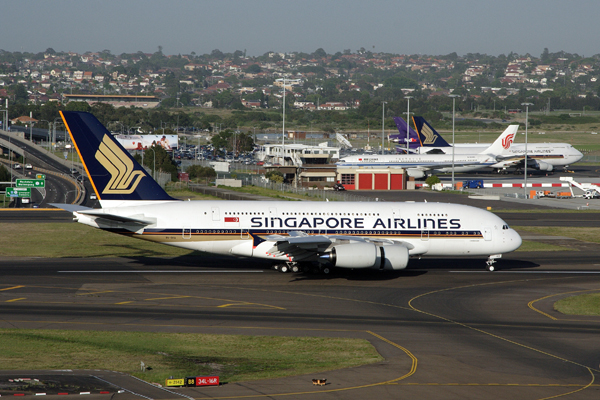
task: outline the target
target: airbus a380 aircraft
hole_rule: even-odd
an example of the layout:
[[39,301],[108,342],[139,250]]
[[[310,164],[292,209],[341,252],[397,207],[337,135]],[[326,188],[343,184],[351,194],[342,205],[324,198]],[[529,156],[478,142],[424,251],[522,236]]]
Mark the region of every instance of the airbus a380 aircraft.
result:
[[277,263],[282,271],[298,270],[306,264],[315,263],[326,273],[331,266],[351,269],[370,268],[382,270],[399,270],[407,267],[410,256],[488,256],[487,266],[492,270],[494,261],[504,253],[516,250],[521,244],[521,237],[501,219],[488,211],[463,205],[436,203],[397,203],[246,201],[181,201],[171,198],[122,147],[92,114],[80,112],[60,112],[102,207],[95,209],[75,205],[61,204],[54,205],[72,212],[76,221],[97,228],[125,235],[188,249],[233,256],[267,259]]

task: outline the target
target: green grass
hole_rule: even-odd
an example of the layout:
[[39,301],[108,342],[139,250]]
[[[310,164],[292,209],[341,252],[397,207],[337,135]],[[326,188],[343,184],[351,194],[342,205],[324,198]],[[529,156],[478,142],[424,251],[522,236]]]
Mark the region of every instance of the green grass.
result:
[[556,245],[546,243],[527,240],[524,240],[521,246],[516,250],[517,252],[540,251],[577,251],[574,248]]
[[580,241],[596,243],[600,243],[600,227],[546,227],[524,226],[513,226],[512,228],[516,230],[530,232],[542,235],[555,236],[562,236],[572,238]]
[[[148,381],[162,383],[170,376],[181,378],[186,376],[219,375],[222,382],[231,382],[273,378],[319,372],[373,363],[383,359],[367,340],[337,338],[252,336],[167,333],[81,331],[2,329],[0,333],[0,368],[5,370],[54,369],[103,369],[127,373]],[[141,372],[140,361],[152,368],[145,372]]]
[[0,247],[0,256],[33,257],[99,257],[112,256],[135,257],[174,257],[192,253],[191,251],[107,232],[77,223],[28,223],[24,224],[12,223],[0,223],[0,243],[9,244]]
[[306,195],[302,195],[289,192],[283,192],[275,190],[253,186],[233,187],[227,187],[222,185],[219,187],[225,187],[229,190],[240,192],[247,193],[269,197],[285,200],[293,201],[300,200],[314,200],[314,198],[310,196]]
[[600,316],[600,293],[589,293],[591,294],[586,294],[575,296],[565,298],[554,303],[554,309],[564,314],[571,315],[577,315]]

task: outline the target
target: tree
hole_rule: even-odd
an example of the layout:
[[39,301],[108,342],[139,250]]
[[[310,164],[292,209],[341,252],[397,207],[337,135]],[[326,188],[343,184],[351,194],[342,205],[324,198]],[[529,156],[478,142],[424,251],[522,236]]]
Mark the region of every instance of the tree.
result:
[[92,108],[91,107],[87,102],[79,101],[71,101],[66,105],[65,110],[68,111],[73,111],[90,112]]
[[28,102],[28,93],[24,85],[22,84],[18,84],[15,89],[15,103],[20,104],[27,104]]
[[284,179],[284,177],[281,171],[277,170],[272,170],[265,173],[265,178],[269,179],[272,182],[279,183],[283,183]]
[[186,171],[188,174],[190,179],[197,179],[204,178],[206,183],[208,183],[208,180],[216,177],[216,171],[211,167],[205,167],[198,165],[194,165],[189,167]]

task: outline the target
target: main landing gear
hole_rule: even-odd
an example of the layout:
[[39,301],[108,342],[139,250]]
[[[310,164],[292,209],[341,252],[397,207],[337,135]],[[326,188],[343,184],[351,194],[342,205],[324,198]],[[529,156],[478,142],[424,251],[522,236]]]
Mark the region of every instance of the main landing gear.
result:
[[310,263],[285,262],[284,262],[278,263],[272,266],[273,269],[283,273],[287,273],[291,272],[295,273],[302,272],[308,272],[317,274],[321,273],[324,274],[328,274],[331,272],[331,268],[327,266],[319,265],[317,266]]
[[499,254],[494,254],[496,255],[491,255],[489,256],[487,261],[486,262],[486,269],[491,272],[493,272],[495,269],[494,265],[492,264],[496,263],[496,259],[502,258],[500,257],[503,255]]

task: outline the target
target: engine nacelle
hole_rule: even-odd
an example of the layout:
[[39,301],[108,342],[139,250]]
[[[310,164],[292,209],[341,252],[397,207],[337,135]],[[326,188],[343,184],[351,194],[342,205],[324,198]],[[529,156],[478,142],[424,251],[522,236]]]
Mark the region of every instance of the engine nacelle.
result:
[[334,266],[344,268],[370,268],[390,270],[398,270],[406,268],[409,259],[408,248],[400,245],[395,245],[377,246],[372,243],[352,243],[334,246],[330,253],[323,255],[322,258],[328,259]]
[[412,177],[416,179],[421,179],[426,177],[426,175],[425,171],[414,168],[407,168],[406,171],[409,177]]
[[543,161],[537,160],[536,159],[537,168],[541,171],[548,171],[548,172],[553,170],[553,165]]

